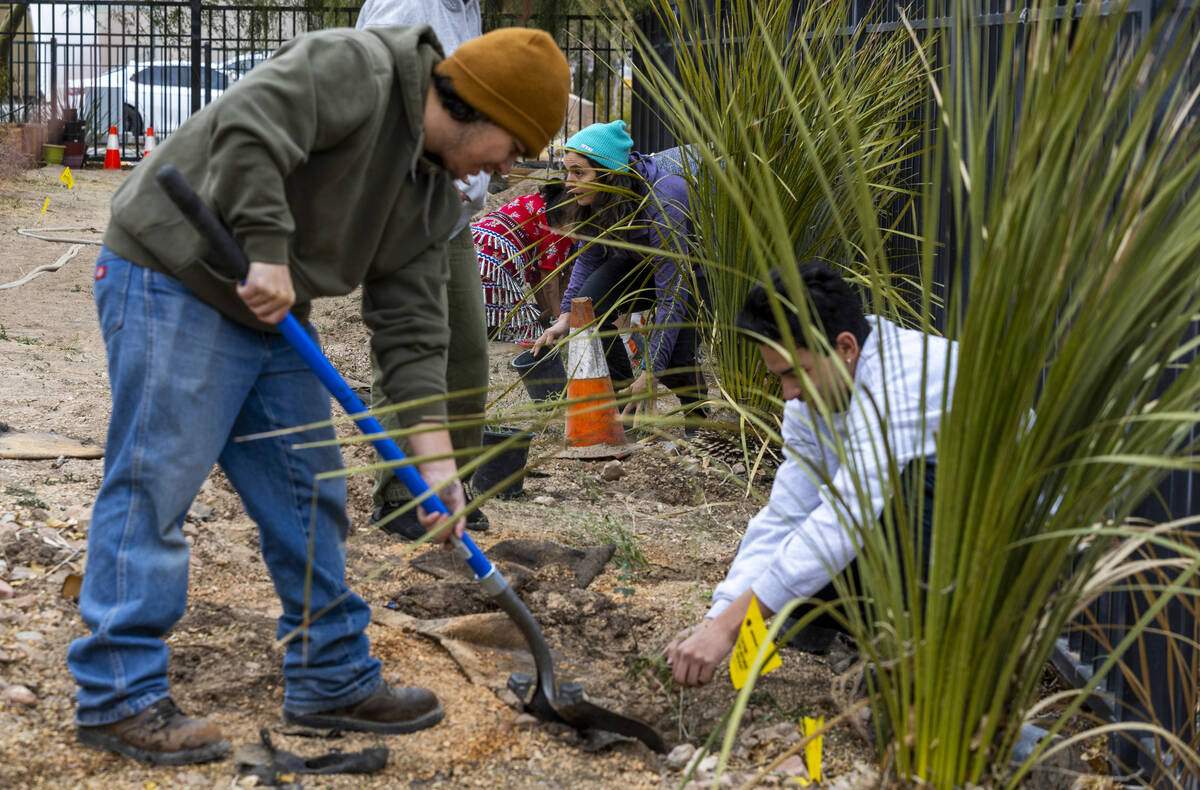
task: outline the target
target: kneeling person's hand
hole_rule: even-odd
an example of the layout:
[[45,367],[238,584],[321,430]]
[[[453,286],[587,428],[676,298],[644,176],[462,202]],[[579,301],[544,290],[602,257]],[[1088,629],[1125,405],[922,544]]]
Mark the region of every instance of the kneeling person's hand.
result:
[[682,686],[689,687],[703,686],[711,681],[717,668],[730,652],[736,640],[737,630],[729,631],[718,619],[704,619],[698,625],[679,634],[666,650],[668,665],[672,667],[674,679]]

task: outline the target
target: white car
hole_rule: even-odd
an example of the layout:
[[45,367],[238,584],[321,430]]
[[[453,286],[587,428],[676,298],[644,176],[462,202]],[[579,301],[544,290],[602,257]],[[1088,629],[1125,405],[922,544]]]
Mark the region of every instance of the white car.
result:
[[269,58],[273,52],[267,51],[255,51],[241,54],[226,60],[221,64],[222,70],[226,72],[233,81],[242,77],[255,66]]
[[[79,111],[80,117],[88,120],[90,126],[102,132],[111,126],[116,126],[119,133],[142,135],[150,125],[159,137],[172,133],[192,112],[192,68],[190,63],[177,61],[156,61],[151,63],[134,63],[114,69],[93,79],[78,83],[68,88],[73,104]],[[201,75],[201,105],[223,93],[234,79],[219,68],[206,68]]]

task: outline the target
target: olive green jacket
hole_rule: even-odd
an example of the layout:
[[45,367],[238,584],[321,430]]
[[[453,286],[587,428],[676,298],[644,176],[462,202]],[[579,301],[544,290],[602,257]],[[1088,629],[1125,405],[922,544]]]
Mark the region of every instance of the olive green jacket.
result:
[[[462,209],[450,175],[423,154],[424,107],[432,69],[443,55],[430,27],[416,26],[366,30],[337,29],[304,35],[292,40],[180,127],[142,163],[115,194],[104,244],[139,265],[178,277],[199,298],[245,326],[269,331],[237,296],[234,281],[213,272],[211,250],[162,192],[152,176],[159,166],[174,164],[231,231],[252,261],[288,264],[296,294],[295,315],[303,321],[313,297],[347,294],[362,285],[362,311],[387,394],[394,404],[444,393],[448,333],[443,294],[447,276],[446,239]],[[402,412],[402,424],[445,415],[441,402]]]

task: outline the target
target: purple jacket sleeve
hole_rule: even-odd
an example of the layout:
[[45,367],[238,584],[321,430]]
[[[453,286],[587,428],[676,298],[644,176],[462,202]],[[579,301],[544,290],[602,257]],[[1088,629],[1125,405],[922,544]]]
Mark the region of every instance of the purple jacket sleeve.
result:
[[569,280],[560,305],[560,313],[570,313],[572,299],[576,297],[583,283],[599,265],[603,261],[605,254],[605,248],[598,242],[584,248],[577,256],[574,262]]
[[[647,320],[647,326],[666,326],[650,332],[646,356],[656,374],[667,368],[680,330],[678,325],[686,320],[690,283],[686,272],[681,272],[676,260],[670,257],[654,258],[654,276],[656,292],[656,303],[653,317]],[[688,203],[686,182],[678,176],[664,176],[652,182],[652,189],[643,212],[636,237],[630,240],[673,253],[682,254],[687,253],[690,224],[687,214]]]

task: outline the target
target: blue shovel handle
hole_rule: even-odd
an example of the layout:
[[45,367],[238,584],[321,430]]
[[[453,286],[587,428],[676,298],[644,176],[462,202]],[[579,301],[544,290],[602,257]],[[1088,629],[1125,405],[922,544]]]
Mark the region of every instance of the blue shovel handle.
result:
[[[242,249],[173,165],[164,165],[155,173],[156,180],[189,221],[193,224],[214,250],[213,264],[220,272],[238,280],[245,279],[250,263]],[[296,319],[289,313],[277,326],[278,330],[300,355],[330,393],[366,435],[382,435],[386,431],[376,418],[368,414],[365,406]],[[455,547],[480,581],[496,573],[494,566],[466,534],[461,539],[454,535],[451,539]],[[392,471],[416,499],[430,491],[429,486],[413,466],[397,466]],[[379,453],[386,461],[403,462],[406,457],[391,437],[382,436],[370,440]],[[449,515],[450,511],[435,493],[421,503],[426,510]]]

